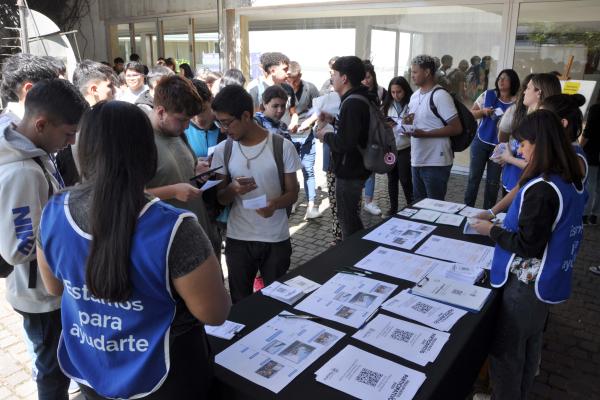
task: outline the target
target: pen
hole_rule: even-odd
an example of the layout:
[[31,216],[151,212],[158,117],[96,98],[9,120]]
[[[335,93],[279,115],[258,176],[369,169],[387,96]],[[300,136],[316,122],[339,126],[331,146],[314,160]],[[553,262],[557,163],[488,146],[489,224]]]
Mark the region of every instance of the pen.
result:
[[368,323],[375,315],[379,310],[379,307],[377,307],[367,318],[361,325],[358,329],[359,330],[363,329]]
[[297,314],[278,314],[279,317],[286,318],[297,319],[316,320],[321,320],[321,318],[319,317],[301,314],[295,315]]
[[345,269],[337,269],[334,271],[341,273],[354,275],[363,276],[363,278],[367,274],[356,271],[353,271]]

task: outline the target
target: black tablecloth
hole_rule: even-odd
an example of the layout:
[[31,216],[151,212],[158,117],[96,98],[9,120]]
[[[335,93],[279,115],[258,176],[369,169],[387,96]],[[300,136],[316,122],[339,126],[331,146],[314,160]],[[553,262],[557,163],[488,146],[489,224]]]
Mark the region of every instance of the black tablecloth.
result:
[[[304,400],[347,399],[348,395],[316,381],[314,373],[331,358],[349,344],[426,374],[427,378],[417,393],[414,399],[465,399],[488,353],[499,307],[500,296],[494,289],[484,308],[478,313],[469,313],[459,320],[450,331],[450,338],[435,361],[423,367],[352,338],[357,329],[324,319],[318,322],[346,333],[345,337],[277,394],[242,377],[220,366],[215,364],[219,390],[223,399],[300,399]],[[361,239],[364,235],[375,227],[354,235],[339,245],[331,248],[278,280],[283,282],[295,276],[300,275],[322,284],[336,274],[335,268],[353,265],[382,244]],[[256,292],[234,306],[228,319],[247,325],[239,337],[243,337],[285,309],[294,312],[292,307]],[[462,228],[437,224],[433,234],[492,246],[490,238],[477,235],[462,235]],[[406,288],[413,287],[414,283],[378,273],[374,273],[368,277],[399,285],[391,297]],[[216,355],[239,338],[229,341],[210,337],[211,345]],[[382,309],[380,312],[401,319],[406,319]],[[412,249],[413,253],[427,239],[425,239]],[[323,247],[328,245],[323,238]],[[487,281],[484,286],[490,287]]]

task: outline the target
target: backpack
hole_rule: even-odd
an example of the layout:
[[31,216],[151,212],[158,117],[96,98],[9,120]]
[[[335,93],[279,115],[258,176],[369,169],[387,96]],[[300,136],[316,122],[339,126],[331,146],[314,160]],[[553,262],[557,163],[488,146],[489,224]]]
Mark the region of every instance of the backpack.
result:
[[[284,166],[283,157],[283,151],[284,139],[281,135],[275,134],[271,134],[272,138],[273,155],[277,166],[279,180],[282,192],[286,191],[285,190]],[[228,181],[231,182],[231,177],[229,173],[228,167],[232,152],[233,140],[229,136],[224,147],[224,169],[226,173]],[[288,217],[291,215],[292,205],[291,205],[286,208],[286,212]]]
[[351,98],[359,99],[368,104],[370,121],[369,124],[368,139],[366,148],[357,147],[363,158],[363,164],[366,169],[375,173],[384,174],[390,172],[394,167],[396,163],[397,154],[395,137],[392,129],[386,123],[385,118],[379,108],[378,108],[365,97],[361,95],[353,94],[345,98],[344,102]]
[[[460,134],[450,137],[452,152],[461,152],[468,148],[475,136],[478,128],[477,123],[470,110],[452,94],[448,92],[452,98],[454,104],[457,110],[457,114],[459,118],[462,127],[462,131]],[[443,90],[447,92],[447,90],[441,87],[438,87],[433,90],[430,97],[429,105],[432,112],[436,117],[440,119],[444,126],[448,125],[446,121],[441,117],[433,100],[435,92],[439,90]]]

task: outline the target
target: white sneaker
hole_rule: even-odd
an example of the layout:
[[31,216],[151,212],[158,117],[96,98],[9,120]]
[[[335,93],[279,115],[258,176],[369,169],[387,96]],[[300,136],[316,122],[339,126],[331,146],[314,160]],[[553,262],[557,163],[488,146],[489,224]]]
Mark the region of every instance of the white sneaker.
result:
[[373,215],[379,215],[381,214],[381,210],[373,200],[372,202],[368,203],[367,202],[364,206],[364,209],[368,212]]
[[295,202],[292,206],[291,213],[292,214],[294,214],[296,210],[296,204]]
[[323,215],[319,212],[318,207],[312,207],[308,208],[305,217],[305,219],[313,219],[321,217]]

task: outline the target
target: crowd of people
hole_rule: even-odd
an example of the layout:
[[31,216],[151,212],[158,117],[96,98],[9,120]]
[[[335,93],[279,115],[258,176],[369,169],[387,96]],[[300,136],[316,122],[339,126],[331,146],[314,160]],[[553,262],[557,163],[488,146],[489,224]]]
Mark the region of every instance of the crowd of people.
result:
[[[8,102],[0,118],[0,197],[5,201],[0,216],[0,266],[7,283],[7,300],[23,318],[26,335],[31,345],[39,399],[66,399],[70,379],[78,383],[86,398],[211,398],[212,356],[203,325],[220,325],[227,317],[231,305],[251,295],[259,277],[266,286],[288,272],[292,250],[288,220],[299,200],[298,170],[303,174],[307,221],[320,217],[315,180],[316,142],[321,141],[335,245],[362,229],[361,210],[390,217],[401,208],[398,187],[402,186],[405,205],[424,198],[445,199],[454,158],[451,137],[465,134],[456,102],[470,102],[472,116],[480,122],[470,147],[470,169],[463,203],[474,207],[484,171],[486,175],[482,211],[471,224],[480,234],[489,236],[496,244],[490,284],[503,289],[501,313],[490,359],[493,390],[496,399],[525,398],[540,363],[542,335],[550,304],[568,300],[573,266],[585,224],[596,225],[600,208],[599,105],[592,105],[585,130],[580,108],[586,100],[580,95],[563,95],[556,73],[535,73],[521,80],[513,69],[502,69],[488,89],[490,57],[474,57],[452,70],[452,57],[417,56],[411,60],[410,77],[394,76],[385,89],[378,84],[374,64],[354,56],[333,57],[329,62],[330,77],[320,88],[302,78],[301,64],[276,51],[261,55],[262,75],[247,83],[242,71],[231,69],[222,74],[201,70],[195,75],[189,65],[162,58],[149,69],[133,54],[127,63],[118,57],[112,66],[89,60],[80,61],[69,83],[64,65],[52,58],[19,53],[7,59],[2,69],[1,95]],[[376,174],[364,166],[363,153],[372,132],[373,106],[395,137],[395,163],[387,174],[389,209],[383,214],[374,199]],[[220,262],[223,247],[230,291],[226,291]],[[501,225],[493,221],[504,211],[507,215]],[[209,180],[216,187],[203,190]],[[600,276],[600,266],[589,269]]]

